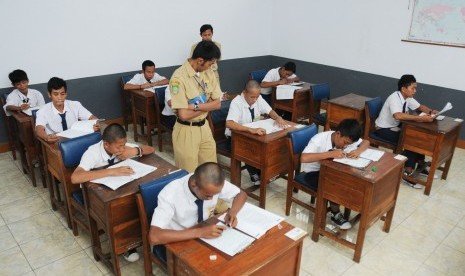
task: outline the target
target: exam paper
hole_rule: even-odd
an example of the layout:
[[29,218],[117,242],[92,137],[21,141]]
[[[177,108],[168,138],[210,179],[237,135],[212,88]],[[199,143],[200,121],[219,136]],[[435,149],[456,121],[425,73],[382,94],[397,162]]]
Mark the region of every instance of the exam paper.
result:
[[278,100],[293,99],[294,93],[294,91],[302,88],[302,87],[290,85],[278,85],[276,88],[276,99]]
[[127,183],[131,181],[142,177],[156,170],[157,168],[153,166],[147,165],[137,161],[131,159],[127,159],[114,165],[108,168],[113,168],[125,166],[129,166],[134,170],[134,174],[127,176],[110,176],[98,179],[92,180],[92,182],[102,184],[114,190],[115,190]]
[[[228,227],[222,232],[221,236],[213,239],[208,239],[202,238],[200,239],[230,256],[233,256],[241,252],[251,244],[252,244],[255,239],[233,228]],[[217,225],[224,225],[222,222],[218,222]]]
[[21,111],[24,113],[29,116],[32,116],[32,112],[33,110],[37,110],[41,108],[43,106],[37,106],[35,107],[30,107],[29,109],[23,110]]
[[374,161],[379,161],[380,158],[384,155],[384,151],[372,149],[369,148],[360,154],[361,159],[362,158],[368,159]]
[[146,91],[148,91],[154,93],[156,89],[170,86],[167,84],[168,85],[164,85],[156,86],[144,89]]
[[[244,124],[244,126],[251,128],[262,128],[266,130],[266,134],[268,134],[276,132],[282,130],[278,125],[275,125],[275,121],[273,119],[269,118],[270,119],[256,121],[251,123]],[[290,127],[290,125],[287,126]]]
[[334,158],[333,161],[348,165],[353,167],[361,169],[367,167],[371,162],[371,160],[363,158]]
[[56,135],[67,138],[74,138],[89,134],[94,132],[93,127],[97,122],[98,120],[94,119],[96,120],[90,120],[76,121],[69,129],[62,132],[56,134]]
[[[436,114],[434,115],[437,120],[441,120],[444,119],[444,116],[438,116],[445,112],[451,110],[453,107],[451,103],[449,102],[447,102],[443,109]],[[427,114],[423,112],[419,115],[422,116],[427,115]]]

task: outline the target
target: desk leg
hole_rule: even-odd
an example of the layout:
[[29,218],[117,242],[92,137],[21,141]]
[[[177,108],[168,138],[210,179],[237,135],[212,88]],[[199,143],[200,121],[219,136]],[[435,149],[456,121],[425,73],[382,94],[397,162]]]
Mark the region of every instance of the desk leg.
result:
[[449,169],[452,161],[453,155],[453,153],[449,160],[445,163],[443,171],[441,177],[442,180],[446,180],[448,175]]
[[387,212],[385,220],[383,227],[383,231],[387,233],[389,233],[392,221],[395,208],[395,202],[393,206],[388,212]]
[[262,167],[261,170],[260,190],[259,199],[259,207],[265,209],[266,201],[266,195],[267,185],[269,181],[270,177],[269,173],[268,173],[267,169]]
[[231,182],[240,188],[241,186],[241,162],[233,158],[231,158]]
[[321,199],[317,197],[317,202],[316,211],[314,219],[314,223],[313,227],[312,238],[313,241],[318,242],[320,233],[320,230],[323,226],[323,231],[324,231],[326,216],[326,212],[327,200],[323,199]]
[[365,214],[361,214],[361,218],[357,236],[357,240],[355,246],[355,250],[353,260],[358,263],[360,262],[362,250],[363,248],[365,235],[368,228],[368,216]]

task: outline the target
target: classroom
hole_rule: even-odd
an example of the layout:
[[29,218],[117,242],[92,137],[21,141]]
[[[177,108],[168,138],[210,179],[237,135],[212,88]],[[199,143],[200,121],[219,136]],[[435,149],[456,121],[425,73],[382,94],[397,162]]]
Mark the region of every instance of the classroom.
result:
[[[383,103],[397,88],[397,81],[405,74],[414,75],[417,81],[416,100],[430,110],[441,110],[449,101],[454,107],[443,114],[454,128],[449,131],[456,136],[443,138],[451,147],[436,147],[431,153],[447,166],[444,180],[441,170],[436,170],[437,176],[419,189],[413,189],[402,180],[402,161],[393,161],[386,169],[398,169],[392,207],[385,201],[383,206],[394,213],[373,214],[376,220],[365,222],[366,229],[354,223],[352,229],[341,232],[348,241],[356,242],[360,228],[364,233],[360,250],[343,245],[314,229],[317,212],[293,203],[286,216],[286,199],[288,195],[288,180],[282,177],[275,178],[274,166],[263,165],[261,176],[266,178],[248,198],[248,203],[262,207],[270,213],[283,218],[278,232],[297,227],[308,233],[294,244],[298,257],[296,275],[387,275],[400,273],[410,275],[465,275],[465,190],[461,181],[465,176],[462,161],[465,157],[465,130],[458,119],[465,119],[465,112],[461,105],[465,100],[465,81],[461,69],[465,63],[464,47],[406,42],[416,1],[306,1],[302,0],[278,1],[191,1],[182,0],[169,2],[141,0],[129,1],[3,1],[0,5],[0,18],[5,40],[0,47],[0,96],[15,89],[7,75],[17,68],[27,72],[30,88],[41,91],[46,103],[50,102],[47,85],[52,76],[66,80],[68,100],[78,101],[97,118],[105,119],[104,123],[124,124],[121,79],[141,72],[143,60],[153,60],[158,74],[172,80],[174,72],[188,59],[191,46],[200,41],[199,28],[206,23],[214,27],[213,41],[221,43],[221,58],[217,61],[221,91],[233,96],[241,93],[252,72],[280,67],[288,61],[296,65],[295,74],[310,87],[317,84],[330,84],[330,100],[323,104],[323,111],[330,112],[330,101],[352,93],[367,99],[379,98]],[[118,249],[118,268],[111,262],[97,261],[94,237],[81,229],[76,236],[65,215],[52,205],[50,181],[44,187],[39,167],[25,161],[30,150],[22,157],[18,148],[14,160],[5,118],[3,113],[0,118],[0,238],[4,246],[0,251],[0,275],[57,275],[65,273],[73,275],[145,275],[144,252],[140,237],[136,248],[140,258],[134,262],[127,261],[122,256],[127,250]],[[129,121],[127,141],[137,145],[141,155],[146,146],[152,146],[155,151],[157,177],[165,176],[178,169],[171,131],[162,132],[162,151],[156,127],[135,135],[133,121]],[[225,158],[217,148],[218,159],[227,180],[245,190],[255,188],[247,172],[240,167],[247,159],[234,154]],[[282,134],[283,164],[277,173],[283,177],[289,164],[286,135]],[[252,145],[248,135],[239,142],[239,135],[233,130],[232,146],[234,150]],[[404,148],[415,151],[417,142],[427,144],[430,136],[415,136],[413,145],[406,145],[409,136],[405,133]],[[224,258],[217,252],[218,259],[212,268],[247,253],[250,248],[232,258]],[[154,263],[151,267],[153,275],[168,275],[173,271],[162,269]],[[367,173],[381,174],[384,164],[367,168]],[[384,158],[403,153],[395,148],[385,149]],[[317,128],[319,133],[336,126],[328,123]],[[309,202],[311,197],[300,191],[294,195]],[[104,236],[103,247],[111,247],[112,237]],[[143,94],[129,91],[132,102]],[[423,150],[427,160],[435,164],[428,150]],[[332,165],[324,160],[326,174]],[[35,188],[29,170],[35,171]],[[360,118],[365,121],[363,100]],[[361,212],[354,206],[351,217]],[[212,136],[223,136],[223,128]],[[37,142],[39,148],[55,152]],[[440,154],[441,150],[449,150],[446,157]],[[137,207],[133,199],[133,206],[138,219]],[[308,122],[299,122],[306,130]],[[259,152],[258,148],[249,148],[251,152]],[[194,241],[211,250],[205,243]],[[383,230],[387,222],[389,233]],[[317,197],[315,207],[321,202]],[[264,152],[271,155],[264,146]]]

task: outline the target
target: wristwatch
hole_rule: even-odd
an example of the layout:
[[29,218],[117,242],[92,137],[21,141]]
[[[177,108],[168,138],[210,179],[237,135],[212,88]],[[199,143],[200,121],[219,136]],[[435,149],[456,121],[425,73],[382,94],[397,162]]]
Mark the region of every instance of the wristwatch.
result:
[[198,111],[199,107],[199,104],[198,103],[194,103],[194,111]]

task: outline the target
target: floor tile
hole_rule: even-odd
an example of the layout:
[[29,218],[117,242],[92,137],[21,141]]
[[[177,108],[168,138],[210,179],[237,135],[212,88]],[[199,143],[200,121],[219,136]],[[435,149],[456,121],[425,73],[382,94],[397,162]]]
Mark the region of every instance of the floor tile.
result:
[[4,205],[15,201],[21,199],[29,198],[30,197],[36,195],[35,188],[32,186],[27,184],[21,183],[16,182],[11,185],[0,187],[0,205]]
[[46,212],[8,225],[8,226],[16,241],[20,244],[26,243],[27,242],[49,234],[62,229],[63,225],[59,221],[52,211],[46,211]]
[[425,263],[436,270],[448,275],[465,275],[465,254],[461,252],[442,244],[441,244],[426,261]]
[[30,197],[22,199],[19,199],[13,202],[0,206],[0,213],[4,219],[6,223],[10,223],[18,221],[46,211],[51,209],[44,202],[42,198],[38,194]]
[[360,263],[366,267],[382,275],[388,276],[397,275],[411,275],[419,268],[422,263],[408,255],[401,252],[395,249],[395,246],[391,245],[392,244],[384,245],[380,244],[375,247],[362,258]]
[[7,250],[0,251],[0,274],[3,275],[13,276],[14,275],[22,275],[32,270],[28,263],[26,259],[18,246],[17,246]]
[[461,252],[465,254],[465,230],[461,228],[457,227],[450,232],[450,233],[445,240],[443,244],[448,246]]
[[84,251],[80,251],[76,253],[51,263],[36,270],[34,270],[37,276],[62,275],[70,276],[93,275],[103,275],[101,272],[91,260]]
[[17,243],[16,241],[11,233],[9,229],[5,224],[4,226],[0,226],[0,244],[1,244],[0,248],[0,252],[3,251],[10,249],[19,245]]

